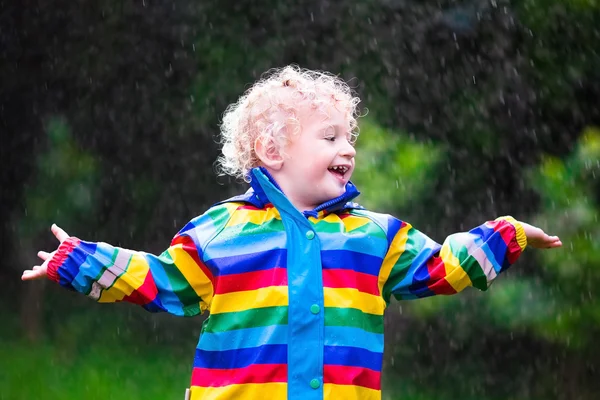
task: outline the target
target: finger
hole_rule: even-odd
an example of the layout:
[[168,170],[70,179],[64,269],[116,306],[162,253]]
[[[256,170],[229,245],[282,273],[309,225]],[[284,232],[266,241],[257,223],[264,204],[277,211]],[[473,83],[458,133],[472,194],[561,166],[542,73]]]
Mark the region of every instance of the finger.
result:
[[555,248],[562,247],[563,244],[562,243],[560,240],[557,241],[550,244],[549,248]]
[[51,253],[50,253],[43,251],[39,251],[37,254],[39,258],[40,258],[45,261],[46,260],[50,257],[51,257]]
[[548,239],[550,240],[546,240],[546,248],[555,248],[563,246],[561,240],[557,237],[552,237]]
[[37,279],[43,276],[44,275],[42,271],[40,266],[35,266],[34,265],[33,270],[25,270],[22,275],[21,279],[24,281],[27,280],[32,280]]
[[52,233],[55,235],[55,236],[61,243],[69,237],[69,236],[64,230],[60,228],[55,224],[53,224],[51,228]]

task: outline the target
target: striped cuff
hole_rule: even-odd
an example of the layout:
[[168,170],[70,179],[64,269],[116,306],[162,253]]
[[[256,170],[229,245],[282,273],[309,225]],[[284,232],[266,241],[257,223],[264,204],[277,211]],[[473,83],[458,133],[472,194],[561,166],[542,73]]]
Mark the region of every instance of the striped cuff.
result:
[[510,223],[514,226],[516,233],[516,240],[522,251],[526,248],[527,244],[527,238],[524,230],[520,222],[515,219],[511,216],[504,216],[496,219],[497,222],[501,220],[506,221]]
[[60,284],[60,278],[58,270],[63,264],[73,250],[80,242],[78,238],[71,236],[62,242],[53,256],[50,260],[47,269],[47,276],[50,280]]

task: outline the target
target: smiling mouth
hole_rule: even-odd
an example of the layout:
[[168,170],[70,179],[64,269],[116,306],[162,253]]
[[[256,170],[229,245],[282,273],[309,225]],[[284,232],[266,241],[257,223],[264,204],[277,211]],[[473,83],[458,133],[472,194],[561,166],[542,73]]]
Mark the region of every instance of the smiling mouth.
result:
[[327,169],[333,174],[343,179],[346,174],[349,170],[350,168],[347,166],[334,166]]

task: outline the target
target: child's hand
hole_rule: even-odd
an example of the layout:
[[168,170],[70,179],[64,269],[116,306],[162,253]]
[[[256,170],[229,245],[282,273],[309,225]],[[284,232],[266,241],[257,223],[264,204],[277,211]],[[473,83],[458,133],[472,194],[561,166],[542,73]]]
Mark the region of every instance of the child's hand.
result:
[[[47,270],[48,264],[52,257],[56,253],[56,249],[53,253],[49,253],[42,251],[38,251],[38,257],[45,261],[41,266],[37,265],[32,268],[32,270],[25,270],[22,276],[22,280],[32,280],[41,278],[47,276]],[[70,236],[63,230],[54,224],[50,227],[52,232],[59,241],[61,243]]]
[[554,248],[561,247],[562,243],[558,236],[549,236],[541,229],[523,222],[520,222],[525,232],[527,239],[527,244],[535,248]]

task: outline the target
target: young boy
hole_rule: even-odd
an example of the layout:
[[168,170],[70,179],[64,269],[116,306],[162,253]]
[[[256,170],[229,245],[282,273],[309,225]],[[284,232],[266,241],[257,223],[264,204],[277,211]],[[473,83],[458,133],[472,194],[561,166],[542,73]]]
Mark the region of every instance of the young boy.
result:
[[222,124],[223,152],[220,162],[223,172],[247,180],[252,187],[243,195],[215,204],[206,213],[193,219],[175,236],[168,250],[158,256],[79,240],[53,225],[52,231],[61,243],[54,253],[39,252],[43,264],[23,273],[24,281],[45,276],[67,288],[86,294],[99,302],[129,301],[153,312],[164,311],[177,315],[193,316],[209,310],[194,357],[190,399],[348,399],[380,399],[380,379],[383,349],[383,313],[392,296],[400,300],[456,293],[471,285],[485,291],[493,279],[515,262],[527,244],[540,248],[561,247],[559,238],[546,235],[544,231],[506,216],[486,223],[466,233],[451,234],[441,246],[402,220],[368,211],[351,201],[360,193],[349,180],[355,167],[356,109],[358,101],[345,82],[329,74],[291,67],[273,71],[252,87],[226,111]]

